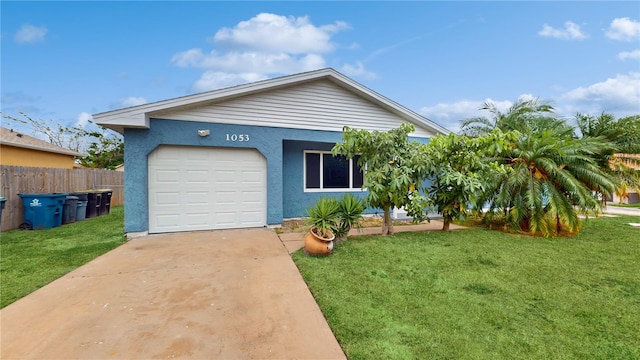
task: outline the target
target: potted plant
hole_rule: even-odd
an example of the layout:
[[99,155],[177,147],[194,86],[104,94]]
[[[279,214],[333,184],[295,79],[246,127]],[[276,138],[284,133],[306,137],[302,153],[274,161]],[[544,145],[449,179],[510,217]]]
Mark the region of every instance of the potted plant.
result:
[[364,200],[350,193],[344,195],[338,202],[338,222],[335,233],[336,238],[336,242],[345,241],[351,228],[360,226],[360,222],[362,218],[362,214],[366,208]]
[[315,201],[314,205],[308,208],[308,217],[306,221],[309,230],[305,237],[305,252],[309,254],[322,255],[330,254],[333,248],[333,242],[339,219],[338,214],[339,207],[338,202],[333,198],[327,197],[323,197]]

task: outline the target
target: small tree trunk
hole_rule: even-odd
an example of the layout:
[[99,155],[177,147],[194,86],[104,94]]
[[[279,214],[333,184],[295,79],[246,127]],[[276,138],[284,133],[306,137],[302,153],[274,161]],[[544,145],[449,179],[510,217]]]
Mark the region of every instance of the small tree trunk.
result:
[[450,231],[450,225],[451,219],[444,217],[443,220],[443,226],[442,231]]
[[384,215],[382,229],[382,235],[386,235],[395,233],[394,232],[393,224],[392,222],[390,210],[391,209],[387,208],[384,211]]

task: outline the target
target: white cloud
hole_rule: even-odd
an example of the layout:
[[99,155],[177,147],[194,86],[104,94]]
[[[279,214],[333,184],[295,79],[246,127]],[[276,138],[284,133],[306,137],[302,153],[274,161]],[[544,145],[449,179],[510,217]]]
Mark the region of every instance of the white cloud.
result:
[[561,99],[568,104],[571,108],[582,107],[588,108],[587,112],[612,111],[640,113],[640,72],[633,72],[628,74],[616,75],[616,77],[584,87],[579,87],[570,91],[562,95]]
[[342,72],[344,72],[347,76],[358,77],[362,77],[366,79],[375,79],[377,75],[373,72],[366,70],[362,62],[357,62],[353,65],[349,64],[345,64],[342,68]]
[[[196,48],[177,53],[171,59],[172,64],[179,67],[192,67],[204,69],[204,74],[192,85],[195,91],[211,90],[223,86],[228,86],[250,81],[265,79],[275,75],[281,75],[315,70],[326,66],[325,55],[335,50],[337,46],[331,40],[332,36],[350,27],[347,23],[339,21],[330,24],[318,26],[314,25],[307,16],[296,17],[262,13],[248,20],[240,22],[232,28],[221,28],[211,39],[215,47],[211,50]],[[358,66],[345,65],[345,68],[360,76],[371,77],[371,73]]]
[[627,17],[623,18],[617,18],[612,21],[609,28],[604,35],[614,40],[623,41],[632,41],[640,39],[640,22],[631,19]]
[[463,100],[453,103],[440,103],[433,106],[427,106],[420,109],[421,114],[441,125],[454,132],[458,132],[462,121],[471,118],[485,116],[490,116],[487,112],[480,109],[485,101],[494,103],[500,111],[505,111],[514,104],[510,101],[498,101],[490,99],[483,100]]
[[146,99],[142,97],[128,97],[126,98],[120,99],[120,106],[123,107],[130,107],[140,105],[147,103]]
[[[624,75],[618,75],[613,78],[587,86],[574,89],[565,93],[557,99],[541,99],[541,101],[557,100],[552,102],[555,109],[554,113],[558,118],[572,119],[577,112],[589,114],[597,114],[603,112],[611,113],[617,117],[622,117],[640,113],[640,72],[634,72]],[[452,103],[441,103],[431,106],[426,106],[420,109],[421,114],[454,132],[458,132],[462,121],[474,117],[491,117],[490,113],[480,109],[484,101],[494,103],[500,112],[505,112],[514,104],[510,100],[494,100],[489,98],[485,100],[463,100]],[[529,100],[535,97],[530,94],[522,94],[517,100]]]
[[81,112],[78,116],[76,121],[73,125],[80,128],[85,128],[93,119],[91,114],[86,112]]
[[640,49],[636,49],[636,50],[625,52],[621,52],[618,54],[618,58],[621,60],[631,59],[634,60],[640,60]]
[[267,79],[266,75],[255,73],[229,73],[214,71],[206,71],[195,83],[193,86],[194,90],[200,92],[212,90],[236,85],[246,83]]
[[325,66],[325,62],[323,57],[317,54],[297,55],[290,54],[283,52],[275,53],[253,52],[236,52],[220,53],[215,50],[206,55],[197,51],[200,49],[191,49],[182,53],[176,54],[173,58],[175,64],[183,66],[189,66],[233,73],[242,73],[251,72],[265,74],[272,74],[277,73],[281,74],[306,71],[317,69]]
[[224,46],[228,46],[234,49],[247,49],[255,51],[276,52],[286,52],[292,54],[317,53],[325,53],[334,50],[334,44],[330,41],[331,35],[349,27],[345,22],[338,22],[318,27],[312,24],[307,16],[299,17],[288,17],[267,13],[262,13],[246,21],[239,22],[233,29],[225,28],[218,31],[213,38],[214,43]]
[[171,59],[171,63],[178,67],[182,67],[197,66],[201,62],[204,57],[204,55],[201,49],[197,48],[198,49],[190,49],[186,51],[175,54]]
[[543,25],[543,29],[538,32],[538,35],[545,37],[550,37],[565,40],[582,40],[588,38],[586,34],[581,31],[580,26],[570,21],[566,21],[563,29],[558,29],[546,24]]
[[14,37],[14,40],[19,43],[32,43],[39,42],[44,40],[45,36],[48,31],[46,27],[39,27],[28,24],[25,24],[17,31]]

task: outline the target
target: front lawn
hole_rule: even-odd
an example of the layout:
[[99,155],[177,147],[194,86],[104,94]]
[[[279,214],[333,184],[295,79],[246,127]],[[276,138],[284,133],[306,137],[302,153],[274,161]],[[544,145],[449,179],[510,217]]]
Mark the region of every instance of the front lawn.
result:
[[4,307],[97,257],[117,247],[125,242],[123,227],[124,211],[123,206],[112,207],[109,214],[49,229],[28,231],[16,230],[2,232],[0,246],[0,276],[1,280],[0,307]]
[[506,234],[483,229],[444,232],[402,233],[387,237],[375,236],[354,237],[339,245],[330,257],[309,257],[298,251],[293,258],[349,359],[640,359],[640,229],[629,227],[628,222],[640,222],[637,217],[593,218],[587,221],[581,234],[575,237],[550,239]]

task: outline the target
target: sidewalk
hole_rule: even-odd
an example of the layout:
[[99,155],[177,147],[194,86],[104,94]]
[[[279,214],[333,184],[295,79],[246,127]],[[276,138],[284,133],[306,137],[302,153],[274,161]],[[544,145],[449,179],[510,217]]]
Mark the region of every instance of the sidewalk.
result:
[[606,214],[623,215],[636,216],[640,216],[640,208],[634,208],[620,207],[612,205],[609,205],[605,208],[604,213]]
[[[278,234],[278,236],[290,254],[304,247],[304,237],[306,233],[304,230],[298,230],[294,232],[287,232]],[[443,222],[438,220],[432,220],[428,223],[413,225],[398,225],[394,226],[395,233],[404,232],[435,231],[443,228]],[[352,229],[349,233],[349,237],[364,235],[373,235],[381,233],[381,226],[369,227],[358,229]],[[450,224],[450,229],[453,230],[463,229],[466,227],[454,224]]]

